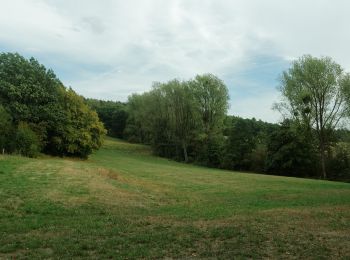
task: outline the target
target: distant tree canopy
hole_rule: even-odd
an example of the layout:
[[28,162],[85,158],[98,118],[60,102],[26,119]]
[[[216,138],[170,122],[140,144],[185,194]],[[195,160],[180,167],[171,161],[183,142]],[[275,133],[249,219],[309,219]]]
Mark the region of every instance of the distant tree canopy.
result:
[[128,117],[127,109],[127,105],[121,102],[107,101],[100,100],[94,99],[86,99],[85,101],[92,109],[96,111],[101,121],[103,122],[109,136],[113,137],[122,138],[124,137],[124,131]]
[[66,89],[56,76],[52,70],[48,70],[36,60],[32,58],[28,60],[18,54],[8,53],[0,53],[0,124],[6,124],[7,126],[3,131],[3,136],[0,141],[2,148],[9,152],[17,152],[24,155],[33,156],[39,152],[44,152],[57,155],[61,155],[87,157],[93,150],[99,148],[105,131],[102,124],[99,120],[97,114],[85,104],[83,98],[79,96],[71,89]]
[[[165,83],[155,83],[151,91],[140,94],[134,94],[130,96],[126,106],[127,119],[124,131],[124,138],[130,141],[143,143],[151,145],[155,154],[174,159],[187,162],[192,162],[208,166],[244,171],[251,171],[267,173],[303,177],[316,177],[320,169],[320,159],[317,155],[319,150],[319,143],[317,139],[317,130],[311,122],[315,122],[310,119],[310,112],[305,101],[301,101],[299,110],[291,112],[294,116],[278,125],[255,120],[226,115],[228,107],[228,92],[226,87],[220,79],[210,74],[205,74],[188,81],[171,80]],[[329,141],[328,163],[329,179],[350,180],[350,153],[350,145],[338,145],[350,140],[350,132],[345,129],[333,129],[332,134],[328,133],[327,137]],[[287,102],[281,105],[288,108]],[[341,84],[345,84],[345,78]]]
[[226,127],[225,131],[227,139],[225,144],[223,160],[223,167],[230,169],[249,171],[253,170],[263,172],[265,171],[266,152],[268,140],[270,133],[278,129],[278,125],[264,122],[260,120],[252,119],[245,119],[238,117],[228,116],[226,120]]
[[125,133],[128,139],[132,141],[137,141],[152,144],[155,153],[161,155],[187,161],[195,161],[199,160],[207,164],[210,151],[209,143],[213,146],[222,136],[223,121],[228,107],[228,92],[227,88],[222,81],[213,75],[206,74],[189,81],[185,81],[173,80],[166,83],[155,83],[152,90],[141,95],[135,94],[129,97],[128,106],[129,117]]

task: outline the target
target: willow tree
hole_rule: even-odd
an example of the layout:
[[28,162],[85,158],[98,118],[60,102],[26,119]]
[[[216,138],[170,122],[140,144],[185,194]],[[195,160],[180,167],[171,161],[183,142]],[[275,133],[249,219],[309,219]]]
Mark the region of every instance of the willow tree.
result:
[[194,100],[197,102],[196,107],[201,117],[203,126],[204,134],[209,135],[220,130],[223,126],[223,122],[228,109],[228,101],[229,99],[228,90],[224,82],[214,75],[210,74],[206,74],[202,75],[197,75],[194,80],[190,81],[191,92],[193,93]]
[[348,104],[350,89],[350,78],[349,74],[344,72],[343,68],[328,57],[316,58],[309,55],[306,55],[293,62],[291,68],[283,72],[281,79],[281,85],[280,89],[283,99],[278,108],[286,109],[291,117],[307,125],[315,135],[317,141],[320,160],[320,164],[321,174],[323,178],[327,178],[326,169],[326,151],[329,144],[329,136],[342,120],[349,115]]
[[188,147],[190,142],[192,138],[197,125],[197,118],[195,111],[194,102],[193,102],[191,90],[186,82],[181,82],[177,80],[173,80],[165,84],[164,87],[165,96],[167,100],[169,115],[169,125],[175,139],[182,149],[185,162],[188,162]]

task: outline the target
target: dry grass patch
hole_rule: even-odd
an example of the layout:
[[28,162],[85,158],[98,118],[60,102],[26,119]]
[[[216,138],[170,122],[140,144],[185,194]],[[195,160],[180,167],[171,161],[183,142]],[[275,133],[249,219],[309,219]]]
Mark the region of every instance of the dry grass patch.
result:
[[116,172],[109,169],[99,167],[99,168],[96,169],[96,173],[101,176],[109,178],[109,179],[118,180],[119,174]]
[[96,201],[110,206],[123,205],[141,207],[145,207],[143,200],[141,195],[121,187],[123,183],[128,185],[129,181],[122,177],[122,175],[113,170],[102,167],[94,167],[90,164],[82,164],[66,161],[65,166],[60,169],[58,173],[61,177],[62,185],[67,187],[72,186],[68,189],[72,190],[76,187],[79,189],[86,188],[87,192],[84,194],[79,194],[78,196],[74,196],[74,190],[71,195],[65,195],[64,189],[53,191],[50,193],[56,198],[63,202],[67,202],[71,205],[83,204],[89,201]]

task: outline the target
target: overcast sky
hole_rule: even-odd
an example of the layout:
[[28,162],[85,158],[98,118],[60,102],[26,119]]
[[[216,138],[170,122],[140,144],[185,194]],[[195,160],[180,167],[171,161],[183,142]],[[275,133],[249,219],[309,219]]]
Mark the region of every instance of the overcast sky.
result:
[[125,101],[130,93],[148,91],[154,81],[166,81],[174,78],[188,79],[202,73],[212,73],[223,79],[230,91],[230,114],[276,122],[279,118],[278,113],[271,110],[273,102],[278,101],[279,95],[276,89],[280,73],[289,67],[290,61],[304,54],[311,54],[317,56],[330,56],[348,71],[350,70],[350,1],[344,0],[257,0],[253,1],[215,0],[85,0],[64,1],[60,0],[0,0],[0,52],[17,52],[27,57],[33,56],[46,66],[53,69],[64,84],[71,87],[83,96],[103,99]]

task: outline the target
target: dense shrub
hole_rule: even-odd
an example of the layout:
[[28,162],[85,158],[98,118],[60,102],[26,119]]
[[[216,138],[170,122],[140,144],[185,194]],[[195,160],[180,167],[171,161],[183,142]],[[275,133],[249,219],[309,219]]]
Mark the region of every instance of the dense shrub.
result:
[[16,152],[21,155],[31,157],[35,157],[39,154],[40,150],[40,143],[38,138],[34,131],[30,129],[30,128],[27,123],[21,122],[20,121],[15,137],[15,142]]
[[5,110],[3,106],[0,105],[0,153],[7,152],[9,152],[12,145],[9,142],[10,138],[11,140],[11,135],[13,131],[12,126],[12,119],[9,113]]
[[335,144],[332,148],[331,146],[331,151],[329,160],[328,167],[329,178],[337,180],[350,181],[350,143],[340,142]]
[[270,136],[267,147],[267,153],[266,168],[268,172],[276,174],[295,176],[315,176],[317,170],[316,165],[318,165],[317,154],[317,149],[314,140],[308,130],[303,128],[303,126],[299,125],[292,121],[287,120],[282,123],[281,127],[273,132]]
[[266,167],[267,153],[267,149],[266,144],[259,144],[251,151],[250,156],[250,171],[257,172],[266,172]]

